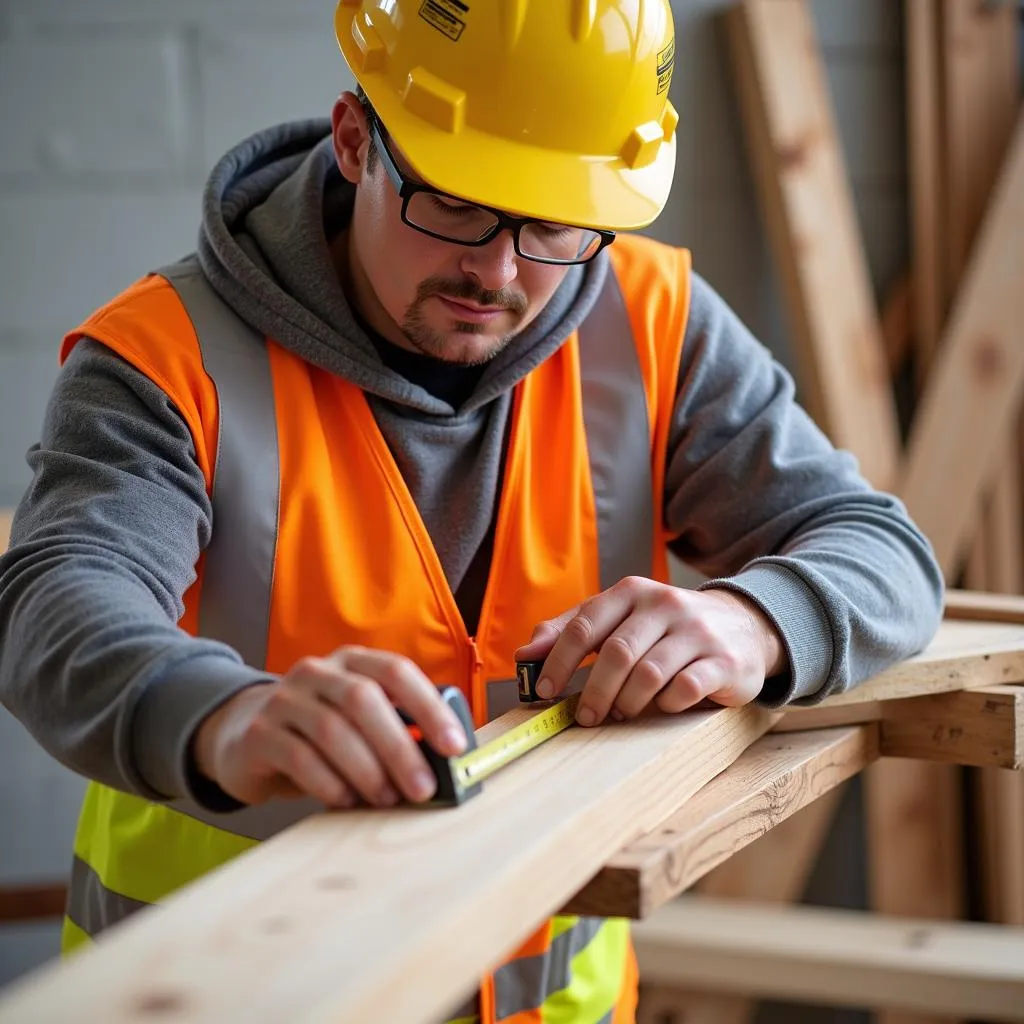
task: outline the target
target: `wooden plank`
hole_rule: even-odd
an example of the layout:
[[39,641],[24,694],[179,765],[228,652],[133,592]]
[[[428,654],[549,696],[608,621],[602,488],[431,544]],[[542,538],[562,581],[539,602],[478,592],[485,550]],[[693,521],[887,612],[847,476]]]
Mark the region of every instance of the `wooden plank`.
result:
[[932,641],[923,652],[899,663],[847,692],[827,699],[830,706],[895,699],[990,686],[1024,681],[1024,627],[1006,623],[962,621],[943,621]]
[[[191,885],[158,908],[144,911],[110,932],[93,948],[35,973],[0,994],[0,1021],[87,1019],[113,1024],[150,1020],[152,1007],[172,1008],[177,1022],[281,1021],[412,1024],[438,1019],[471,992],[482,974],[505,956],[633,837],[658,825],[767,730],[775,716],[750,704],[743,708],[704,709],[561,733],[488,780],[481,795],[455,809],[407,808],[326,813],[304,821]],[[518,708],[479,732],[490,737],[532,713]]]
[[804,400],[808,410],[834,443],[855,453],[868,480],[885,488],[894,483],[899,453],[899,431],[878,315],[817,41],[811,12],[804,0],[746,0],[728,9],[725,16],[739,98],[766,225],[784,288],[784,296],[796,346]]
[[944,172],[941,124],[941,87],[938,61],[939,9],[934,0],[905,0],[906,79],[908,151],[911,207],[913,286],[913,332],[917,389],[922,391],[941,335],[945,312],[944,255]]
[[[565,913],[644,918],[803,808],[865,768],[880,756],[933,760],[965,765],[996,766],[1018,769],[1024,766],[1024,687],[1003,686],[895,701],[787,711],[766,735],[666,821],[622,850],[566,905]],[[706,895],[738,895],[757,901],[796,900],[799,891],[780,891],[777,873],[762,859],[752,864],[752,876],[741,880],[734,873],[714,887],[700,889]],[[846,725],[834,726],[834,717],[846,719]]]
[[[870,907],[886,915],[946,919],[959,919],[965,910],[963,855],[962,774],[956,766],[896,758],[882,760],[865,772],[864,800],[870,826],[867,831],[868,871]],[[872,774],[884,768],[884,775],[872,780]]]
[[965,1016],[992,1021],[1024,1021],[1024,930],[974,923],[938,923],[917,919],[890,919],[864,912],[813,907],[752,906],[731,901],[685,896],[668,905],[651,918],[634,926],[642,978],[654,985],[692,984],[729,993],[834,1005]]
[[58,918],[63,915],[66,901],[67,889],[64,884],[38,884],[0,888],[0,923],[7,924],[51,918]]
[[[719,864],[867,766],[878,756],[876,729],[867,726],[764,736],[655,830],[632,843],[613,858],[568,904],[565,912],[573,914],[643,918],[685,890]],[[747,885],[744,896],[758,898]],[[768,877],[762,863],[758,877]]]
[[981,896],[986,920],[1007,925],[1024,926],[1024,872],[1020,869],[1024,862],[1024,801],[1021,784],[1024,773],[994,770],[980,775],[975,781],[978,797],[979,835],[986,840],[979,844]]
[[881,317],[881,326],[890,375],[895,376],[899,373],[910,354],[913,332],[913,283],[910,273],[905,273],[900,276],[892,287],[884,304]]
[[880,750],[883,756],[922,759],[968,766],[1020,769],[1024,764],[1024,687],[1003,686],[892,702],[886,706],[884,719],[880,724]]
[[878,722],[879,753],[883,756],[946,762],[965,766],[1019,769],[1024,767],[1024,686],[994,686],[979,689],[899,700],[828,707],[827,702],[815,708],[796,708],[789,710],[773,728],[773,733],[781,734]]
[[906,463],[898,489],[915,520],[930,539],[947,579],[955,570],[970,538],[971,522],[987,484],[998,475],[1002,440],[1015,427],[1024,381],[1024,346],[1019,344],[1019,324],[1024,321],[1024,119],[1023,115],[978,238],[974,254],[952,313],[947,336],[909,432]]
[[6,552],[9,542],[13,516],[13,510],[8,510],[0,509],[0,553]]
[[948,279],[954,289],[962,279],[993,187],[997,179],[1017,117],[1020,84],[1017,12],[1013,3],[986,4],[971,0],[941,0],[942,77],[946,120],[944,166],[946,177]]
[[[942,75],[947,115],[944,164],[947,177],[948,279],[950,290],[958,289],[1010,141],[1019,103],[1020,81],[1017,14],[1012,5],[977,4],[974,0],[942,0]],[[968,587],[1017,593],[1024,589],[1024,560],[1021,553],[1022,504],[1017,430],[1015,422],[990,462],[999,468],[994,481],[987,481],[979,506],[980,516],[968,553],[965,577]]]
[[1011,623],[1024,625],[1024,597],[994,592],[978,592],[952,588],[948,588],[945,593],[943,616],[947,620],[984,621],[994,623]]
[[700,993],[691,991],[681,992],[677,987],[651,985],[641,981],[636,1024],[744,1024],[748,1017],[749,1001],[743,997],[724,997],[719,994]]

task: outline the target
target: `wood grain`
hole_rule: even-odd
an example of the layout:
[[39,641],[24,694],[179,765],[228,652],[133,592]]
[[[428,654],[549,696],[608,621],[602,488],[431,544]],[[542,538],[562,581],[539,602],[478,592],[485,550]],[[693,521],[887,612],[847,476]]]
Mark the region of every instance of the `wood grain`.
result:
[[[633,842],[612,860],[567,904],[567,913],[644,918],[740,850],[864,768],[878,756],[876,730],[867,726],[800,733],[788,736],[768,735],[750,747],[733,765],[701,789],[687,804],[651,833]],[[757,898],[748,885],[744,887],[747,898]]]
[[923,652],[901,662],[843,694],[828,698],[831,707],[857,703],[903,698],[1024,681],[1024,627],[1008,623],[961,621],[943,621],[932,641]]
[[947,579],[955,570],[969,540],[972,521],[986,485],[998,475],[1003,440],[1016,425],[1024,379],[1024,346],[1019,344],[1019,328],[1024,319],[1024,119],[1022,115],[950,319],[947,337],[938,355],[909,434],[904,472],[897,489],[917,523],[930,539]]
[[948,620],[975,621],[984,621],[994,623],[1012,623],[1024,625],[1024,597],[996,592],[976,592],[967,590],[948,588],[945,593],[944,618]]
[[1018,769],[1024,766],[1024,687],[1003,686],[892,702],[886,705],[884,717],[880,725],[880,750],[883,756],[939,761],[966,766]]
[[732,7],[724,14],[737,89],[764,220],[783,284],[784,298],[796,348],[804,401],[812,416],[835,444],[854,452],[866,477],[877,486],[890,487],[895,480],[900,447],[898,426],[881,327],[859,229],[811,11],[803,0],[747,0]]
[[[439,1018],[472,991],[481,975],[504,957],[631,839],[655,827],[766,732],[773,716],[761,708],[703,709],[588,729],[570,728],[487,780],[482,794],[459,808],[340,812],[309,818],[193,884],[158,908],[144,911],[108,933],[95,947],[25,979],[0,995],[0,1021],[89,1019],[111,1024],[151,1020],[154,1005],[170,1009],[163,1017],[191,1024],[224,1020],[417,1024]],[[531,714],[518,708],[490,726],[489,736]]]
[[1024,1021],[1024,931],[985,924],[885,918],[865,912],[811,907],[753,906],[732,901],[685,896],[662,908],[655,916],[634,926],[642,978],[660,986],[691,984],[728,993],[836,1005],[962,1016],[989,1021]]
[[946,311],[944,190],[945,180],[942,146],[942,95],[938,53],[940,29],[940,10],[935,0],[904,0],[908,158],[910,176],[913,282],[913,332],[917,391],[923,390],[942,331]]
[[879,723],[879,753],[885,757],[900,757],[951,763],[963,766],[1017,768],[1024,767],[1024,686],[989,687],[900,700],[844,705],[789,709],[773,727],[773,732],[779,734],[872,723]]

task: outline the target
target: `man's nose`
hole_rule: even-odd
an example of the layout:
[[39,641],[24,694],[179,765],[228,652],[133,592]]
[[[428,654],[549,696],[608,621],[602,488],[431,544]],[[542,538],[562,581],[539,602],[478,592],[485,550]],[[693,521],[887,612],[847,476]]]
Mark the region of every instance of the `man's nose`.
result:
[[518,271],[517,255],[511,230],[505,229],[485,245],[477,247],[466,247],[460,261],[460,269],[476,278],[482,287],[488,290],[498,290],[508,285],[517,277]]

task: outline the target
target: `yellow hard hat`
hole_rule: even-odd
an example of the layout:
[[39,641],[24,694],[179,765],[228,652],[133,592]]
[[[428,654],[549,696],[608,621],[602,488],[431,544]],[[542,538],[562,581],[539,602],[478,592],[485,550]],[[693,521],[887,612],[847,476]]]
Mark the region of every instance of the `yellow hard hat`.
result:
[[668,98],[675,46],[670,0],[339,0],[334,25],[343,56],[389,132],[419,175],[432,186],[460,197],[524,216],[594,228],[625,230],[647,226],[662,212],[674,175],[677,115]]

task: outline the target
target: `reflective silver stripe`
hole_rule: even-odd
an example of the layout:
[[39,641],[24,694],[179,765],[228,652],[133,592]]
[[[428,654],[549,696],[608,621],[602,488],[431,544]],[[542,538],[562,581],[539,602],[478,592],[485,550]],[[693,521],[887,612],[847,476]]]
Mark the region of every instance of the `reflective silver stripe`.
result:
[[199,607],[199,634],[228,644],[252,667],[264,669],[267,653],[272,582],[277,539],[280,475],[277,428],[270,363],[264,337],[234,314],[212,289],[195,263],[184,262],[160,271],[177,291],[195,329],[205,369],[216,387],[219,411],[219,429],[213,487],[213,534],[206,552],[206,563]]
[[602,591],[627,575],[650,575],[653,570],[654,523],[651,436],[644,380],[624,300],[614,272],[609,269],[596,304],[578,330],[584,417],[597,516],[600,556],[600,583]]
[[149,904],[116,893],[105,887],[96,872],[82,859],[75,855],[72,865],[68,896],[67,915],[74,924],[91,937],[96,937],[101,931],[118,923]]
[[498,1021],[515,1014],[540,1007],[552,994],[568,987],[572,981],[572,959],[592,941],[606,922],[600,918],[580,918],[577,923],[554,939],[547,953],[516,959],[500,967],[494,975],[496,1017]]

